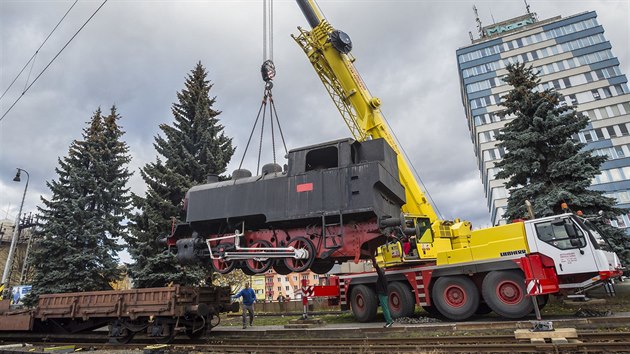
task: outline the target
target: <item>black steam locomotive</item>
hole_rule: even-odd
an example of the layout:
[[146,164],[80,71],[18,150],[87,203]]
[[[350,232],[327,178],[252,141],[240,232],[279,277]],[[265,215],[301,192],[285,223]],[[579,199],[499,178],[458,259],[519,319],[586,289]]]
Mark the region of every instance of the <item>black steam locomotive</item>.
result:
[[[214,181],[191,188],[186,195],[187,222],[178,225],[168,241],[168,245],[177,245],[177,257],[184,262],[211,256],[213,267],[222,274],[238,267],[251,274],[263,272],[272,267],[280,273],[303,271],[309,268],[317,272],[329,271],[335,261],[358,260],[364,251],[385,240],[380,230],[384,224],[399,219],[401,207],[405,202],[404,189],[399,181],[396,154],[382,138],[358,143],[350,138],[291,150],[288,155],[288,164],[283,168],[275,164],[264,165],[261,176],[252,176],[248,170],[236,170],[229,181]],[[299,255],[288,253],[291,249],[305,250]]]

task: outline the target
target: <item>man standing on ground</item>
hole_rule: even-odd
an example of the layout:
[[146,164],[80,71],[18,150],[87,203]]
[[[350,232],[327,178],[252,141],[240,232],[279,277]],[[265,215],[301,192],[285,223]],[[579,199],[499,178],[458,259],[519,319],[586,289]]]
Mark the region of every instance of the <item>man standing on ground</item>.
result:
[[385,276],[384,272],[378,265],[374,256],[372,256],[372,262],[375,269],[377,273],[377,279],[375,289],[376,290],[386,323],[383,327],[387,328],[391,327],[393,324],[389,308],[388,299],[387,280]]
[[256,295],[253,289],[250,288],[250,283],[246,281],[245,286],[242,290],[232,297],[234,299],[241,297],[243,298],[242,305],[242,319],[243,329],[247,328],[246,327],[246,319],[248,312],[250,317],[249,323],[250,327],[253,326],[254,314],[254,303],[256,299]]
[[277,298],[278,303],[279,302],[280,311],[283,315],[286,311],[285,304],[285,300],[286,300],[282,293],[281,292]]

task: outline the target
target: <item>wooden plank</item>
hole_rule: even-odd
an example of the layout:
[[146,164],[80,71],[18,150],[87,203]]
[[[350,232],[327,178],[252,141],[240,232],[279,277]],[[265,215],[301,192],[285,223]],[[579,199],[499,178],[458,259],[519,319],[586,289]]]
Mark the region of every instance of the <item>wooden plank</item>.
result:
[[514,331],[515,337],[517,339],[547,338],[577,338],[577,332],[575,328],[557,328],[553,331],[542,331],[534,332],[527,329],[518,329]]

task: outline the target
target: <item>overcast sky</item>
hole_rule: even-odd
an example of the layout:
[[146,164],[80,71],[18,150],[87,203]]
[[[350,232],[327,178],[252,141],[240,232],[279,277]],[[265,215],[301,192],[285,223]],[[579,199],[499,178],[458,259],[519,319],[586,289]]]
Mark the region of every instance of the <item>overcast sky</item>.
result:
[[[25,184],[12,181],[17,167],[27,170],[31,177],[23,212],[32,212],[40,203],[40,195],[50,195],[45,183],[56,178],[57,157],[66,156],[72,140],[81,138],[82,130],[97,108],[107,109],[116,104],[133,160],[130,167],[135,173],[129,185],[134,192],[142,194],[146,188],[138,173],[140,167],[156,159],[153,143],[160,123],[172,123],[171,107],[189,72],[199,60],[208,70],[221,121],[237,149],[228,171],[237,167],[262,98],[263,83],[260,77],[262,58],[262,1],[120,1],[110,0],[32,87],[0,124],[0,218],[15,218]],[[490,225],[488,210],[460,96],[455,50],[470,44],[469,31],[478,36],[472,7],[475,3],[484,26],[522,15],[526,8],[522,0],[490,1],[485,0],[405,1],[320,1],[320,8],[333,26],[348,33],[353,41],[356,66],[373,95],[383,99],[382,109],[443,216],[471,220],[476,228]],[[278,73],[275,80],[274,97],[288,147],[292,148],[350,136],[340,116],[302,51],[290,37],[298,26],[309,27],[294,1],[274,1],[274,59]],[[46,1],[0,0],[0,93],[4,91],[74,1]],[[594,9],[624,73],[629,73],[629,0],[587,1],[530,1],[531,9],[541,20],[560,15],[565,17]],[[79,2],[36,57],[30,80],[34,78],[100,4],[100,0]],[[0,115],[6,111],[26,85],[28,69],[0,103]],[[244,166],[256,170],[255,150],[250,150]],[[271,154],[268,150],[263,162],[271,162]]]

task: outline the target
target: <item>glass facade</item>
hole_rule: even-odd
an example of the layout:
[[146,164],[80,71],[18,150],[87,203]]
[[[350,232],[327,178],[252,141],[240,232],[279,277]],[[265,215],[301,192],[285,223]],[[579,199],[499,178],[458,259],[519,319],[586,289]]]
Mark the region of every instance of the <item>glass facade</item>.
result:
[[[586,148],[594,154],[610,158],[601,166],[601,174],[592,180],[592,189],[604,191],[608,196],[616,199],[620,207],[630,208],[630,93],[626,77],[619,68],[619,62],[613,53],[611,44],[606,40],[603,27],[598,23],[596,12],[592,11],[564,18],[558,17],[540,21],[536,19],[529,25],[495,35],[474,40],[472,45],[457,49],[457,54],[462,99],[473,143],[492,221],[494,225],[507,223],[503,218],[509,192],[504,187],[504,180],[495,179],[497,171],[495,164],[506,152],[497,146],[496,134],[511,117],[500,117],[495,113],[503,108],[499,105],[501,98],[511,88],[501,80],[508,73],[505,68],[508,64],[518,62],[531,64],[538,72],[541,80],[538,89],[542,90],[553,87],[564,95],[563,105],[576,105],[578,110],[588,116],[590,121],[587,127],[573,138],[586,144]],[[616,226],[630,227],[628,214],[617,219]]]

